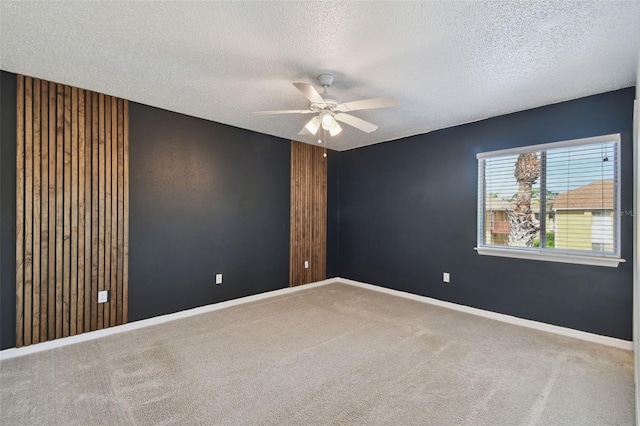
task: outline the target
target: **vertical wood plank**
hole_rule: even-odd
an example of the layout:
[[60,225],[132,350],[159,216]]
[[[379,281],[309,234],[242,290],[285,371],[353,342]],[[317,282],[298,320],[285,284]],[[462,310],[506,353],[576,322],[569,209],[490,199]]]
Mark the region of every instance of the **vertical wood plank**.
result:
[[71,87],[71,105],[70,132],[71,134],[70,157],[70,218],[70,291],[69,312],[70,310],[69,331],[71,336],[77,334],[77,302],[78,290],[77,286],[78,270],[78,91],[76,87]]
[[85,267],[85,187],[84,183],[85,179],[85,119],[84,90],[79,89],[77,96],[78,101],[77,110],[77,120],[76,124],[78,133],[77,148],[78,155],[77,158],[77,199],[78,197],[77,207],[77,300],[76,308],[77,312],[76,332],[81,334],[84,330],[84,305],[85,297],[84,292],[85,279],[84,281]]
[[99,135],[98,131],[99,125],[98,94],[94,92],[92,95],[92,174],[91,178],[92,186],[92,225],[91,272],[92,279],[91,292],[91,330],[98,329],[97,319],[98,315],[97,293],[98,289],[98,219],[99,207],[98,203],[99,187],[98,183],[99,181],[99,155],[98,151],[99,141]]
[[63,180],[63,250],[63,337],[69,336],[70,332],[70,320],[71,314],[70,309],[72,304],[71,300],[71,263],[70,259],[71,253],[71,87],[64,85],[64,143],[63,158],[64,163]]
[[38,343],[40,339],[40,256],[41,248],[40,244],[41,232],[41,138],[40,128],[41,122],[40,111],[40,79],[32,79],[33,89],[32,88],[33,101],[32,105],[33,111],[33,170],[33,236],[32,263],[33,267],[32,288],[33,292],[32,297],[32,343]]
[[[123,324],[123,309],[122,305],[123,295],[123,272],[124,250],[124,173],[124,133],[117,131],[117,159],[118,179],[117,183],[118,187],[117,196],[117,215],[119,219],[117,241],[118,246],[117,251],[117,297],[118,301],[117,312],[117,324]],[[116,102],[116,114],[120,110],[122,106],[118,107]],[[116,120],[116,127],[118,124],[118,120]]]
[[48,169],[49,161],[49,138],[48,134],[49,118],[48,111],[49,93],[48,89],[49,85],[47,81],[41,81],[41,103],[40,107],[41,113],[41,130],[40,134],[41,152],[41,186],[40,190],[41,196],[41,257],[40,280],[40,341],[44,341],[48,340],[47,326],[48,322],[48,285],[49,233],[49,207],[48,203],[49,189]]
[[16,346],[20,347],[24,345],[24,258],[25,192],[25,117],[24,113],[25,105],[25,77],[22,75],[17,75],[17,118],[16,122],[17,134],[16,146],[17,150],[16,159],[16,263]]
[[84,330],[88,331],[92,330],[91,323],[92,314],[91,307],[92,293],[92,195],[92,96],[92,92],[86,90],[85,95],[85,169],[84,177],[85,189],[85,255],[85,268],[84,275],[85,279],[84,320]]
[[57,95],[56,100],[56,290],[56,338],[63,337],[63,250],[64,240],[63,225],[64,165],[64,86],[58,83],[56,86]]
[[111,176],[110,180],[111,184],[111,236],[110,247],[111,251],[110,292],[110,326],[117,326],[117,307],[119,302],[118,291],[117,266],[118,222],[119,218],[117,213],[118,195],[118,144],[119,138],[117,122],[118,113],[117,108],[117,101],[115,97],[110,97],[111,107],[111,133],[112,137],[111,146]]
[[128,322],[128,269],[129,247],[129,101],[120,99],[118,101],[118,120],[120,123],[122,116],[123,128],[123,137],[124,145],[123,149],[124,157],[124,195],[123,222],[124,230],[123,243],[124,251],[123,274],[123,294],[122,301],[123,323]]
[[33,95],[32,91],[33,85],[32,78],[26,76],[25,81],[25,210],[24,275],[24,345],[32,344],[32,322],[33,314],[32,310],[33,278],[33,266],[32,262],[33,256]]
[[103,326],[106,327],[110,326],[110,315],[112,299],[111,284],[111,190],[111,146],[112,142],[111,113],[111,96],[104,96],[105,108],[105,142],[104,147],[105,151],[104,164],[104,172],[105,190],[104,207],[105,215],[104,224],[105,228],[104,233],[104,290],[108,291],[109,297],[108,302],[103,304]]
[[56,338],[56,232],[56,128],[56,123],[57,115],[56,110],[57,92],[55,83],[50,82],[49,85],[49,154],[48,164],[49,174],[49,212],[48,216],[49,222],[49,235],[48,280],[48,315],[47,319],[48,337],[50,340]]
[[[99,94],[98,106],[99,110],[98,150],[99,160],[99,177],[98,202],[99,206],[98,221],[98,291],[103,291],[105,288],[105,255],[104,251],[105,231],[105,100],[103,94]],[[98,329],[102,329],[104,325],[104,304],[98,304]]]

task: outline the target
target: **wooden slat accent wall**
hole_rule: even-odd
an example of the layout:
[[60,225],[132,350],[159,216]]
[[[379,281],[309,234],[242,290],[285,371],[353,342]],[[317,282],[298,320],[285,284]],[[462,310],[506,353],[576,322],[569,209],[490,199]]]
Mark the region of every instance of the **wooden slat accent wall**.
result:
[[[327,163],[321,147],[294,141],[291,141],[291,205],[290,238],[290,287],[326,279],[327,182]],[[305,261],[309,261],[309,268],[304,268]]]
[[[128,101],[77,88],[19,75],[17,91],[16,302],[16,341],[18,347],[125,323],[127,319],[129,195],[128,138]],[[109,290],[109,302],[97,304],[98,290]]]

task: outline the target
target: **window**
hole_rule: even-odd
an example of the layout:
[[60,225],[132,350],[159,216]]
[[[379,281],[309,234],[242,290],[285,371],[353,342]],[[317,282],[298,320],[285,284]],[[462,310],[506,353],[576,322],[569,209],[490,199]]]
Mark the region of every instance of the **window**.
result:
[[620,135],[616,134],[478,154],[478,247],[478,254],[616,267],[620,260],[620,190],[619,181]]

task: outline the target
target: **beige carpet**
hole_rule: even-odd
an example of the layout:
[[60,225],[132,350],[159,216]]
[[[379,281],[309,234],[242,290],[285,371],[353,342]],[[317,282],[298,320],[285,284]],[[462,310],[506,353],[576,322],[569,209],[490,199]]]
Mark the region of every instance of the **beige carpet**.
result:
[[0,424],[5,425],[47,425],[266,424],[394,424],[463,425],[628,425],[634,424],[633,353],[497,322],[348,285],[332,284],[282,296],[1,362]]

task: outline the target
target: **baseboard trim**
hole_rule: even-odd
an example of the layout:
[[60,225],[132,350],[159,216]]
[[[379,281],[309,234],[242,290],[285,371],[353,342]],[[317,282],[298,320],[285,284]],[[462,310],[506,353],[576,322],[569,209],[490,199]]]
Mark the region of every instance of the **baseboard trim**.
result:
[[453,303],[392,289],[344,278],[337,277],[295,287],[290,287],[217,303],[151,318],[104,329],[35,344],[19,348],[11,348],[0,351],[0,360],[9,359],[95,339],[172,321],[247,303],[293,293],[303,290],[333,283],[342,283],[416,301],[446,308],[478,316],[525,327],[627,350],[633,351],[633,342],[539,322],[520,318]]
[[365,283],[353,280],[341,278],[336,278],[335,281],[363,288],[434,305],[494,320],[551,333],[570,337],[590,342],[609,346],[630,351],[633,351],[633,342],[572,329],[531,320],[524,319],[508,315],[457,304],[436,299]]
[[336,282],[335,278],[299,286],[285,288],[231,300],[203,306],[174,313],[162,315],[155,317],[125,324],[104,329],[30,345],[18,348],[11,348],[0,351],[0,360],[8,359],[18,357],[65,346],[138,329],[172,321],[247,303],[266,299],[332,283]]

